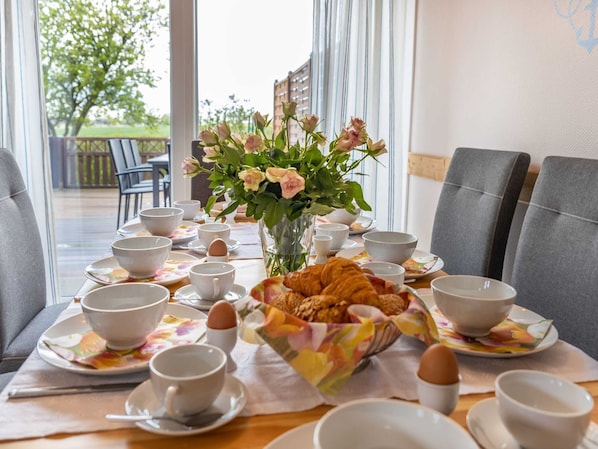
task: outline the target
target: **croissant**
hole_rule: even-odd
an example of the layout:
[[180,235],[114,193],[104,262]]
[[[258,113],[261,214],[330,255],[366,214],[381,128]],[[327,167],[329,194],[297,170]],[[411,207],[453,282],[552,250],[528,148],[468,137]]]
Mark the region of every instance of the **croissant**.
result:
[[342,300],[355,304],[364,304],[377,306],[378,302],[378,294],[375,289],[362,272],[354,272],[348,271],[336,278],[322,290],[322,295],[332,295],[337,297]]
[[321,281],[321,274],[324,265],[317,265],[309,266],[302,270],[297,272],[291,272],[285,275],[283,282],[284,285],[288,288],[307,297],[320,294],[323,288]]
[[322,285],[325,287],[333,282],[338,278],[347,276],[349,274],[358,274],[362,276],[363,272],[359,266],[351,260],[339,257],[333,257],[328,259],[326,263],[322,265],[321,280]]

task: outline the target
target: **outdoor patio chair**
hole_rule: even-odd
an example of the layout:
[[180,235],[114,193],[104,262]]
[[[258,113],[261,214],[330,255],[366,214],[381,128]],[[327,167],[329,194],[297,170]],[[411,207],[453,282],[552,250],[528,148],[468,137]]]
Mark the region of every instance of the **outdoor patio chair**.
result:
[[[136,172],[131,174],[131,179],[132,185],[141,185],[152,184],[152,179],[146,179],[145,174],[148,173],[152,174],[152,166],[148,163],[143,163],[141,157],[138,147],[137,140],[133,139],[120,139],[127,168],[136,170]],[[162,174],[162,178],[160,181],[160,190],[164,192],[164,206],[167,206],[169,198],[170,180],[170,176],[166,170]]]
[[0,234],[0,375],[0,382],[6,384],[11,376],[9,373],[16,371],[35,348],[40,335],[53,324],[67,304],[48,305],[44,258],[41,239],[33,207],[19,168],[11,152],[5,149],[0,149]]
[[561,339],[582,349],[586,353],[598,361],[598,328],[596,324],[598,317],[598,272],[596,267],[598,255],[598,160],[581,158],[551,156],[544,159],[524,217],[515,255],[511,283],[517,292],[516,304],[537,313],[546,318],[552,319]]
[[450,274],[468,274],[501,279],[506,248],[510,229],[517,202],[529,167],[530,157],[527,153],[507,151],[466,148],[457,148],[452,158],[442,189],[435,215],[431,243],[431,252],[441,257],[444,262],[443,270]]
[[[138,214],[144,193],[153,194],[153,188],[152,183],[134,183],[135,175],[148,172],[145,168],[138,169],[132,168],[128,168],[126,162],[122,144],[120,139],[109,139],[108,143],[119,190],[119,195],[117,217],[117,229],[120,227],[121,211],[122,209],[123,223],[128,222],[131,202],[131,197],[133,197],[133,218]],[[163,184],[161,184],[159,189],[163,190]]]

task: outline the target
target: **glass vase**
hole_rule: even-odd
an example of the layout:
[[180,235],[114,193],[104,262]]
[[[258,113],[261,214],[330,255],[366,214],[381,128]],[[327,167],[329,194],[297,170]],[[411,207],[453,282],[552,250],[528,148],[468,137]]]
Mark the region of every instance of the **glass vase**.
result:
[[303,269],[308,265],[311,249],[315,221],[315,217],[309,214],[305,214],[291,221],[285,216],[274,226],[268,228],[263,219],[259,219],[259,233],[262,247],[266,273],[268,277],[276,276]]

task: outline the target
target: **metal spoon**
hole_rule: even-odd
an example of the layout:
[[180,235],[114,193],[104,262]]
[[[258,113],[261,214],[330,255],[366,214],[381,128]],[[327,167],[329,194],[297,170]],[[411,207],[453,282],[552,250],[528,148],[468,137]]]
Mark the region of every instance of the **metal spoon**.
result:
[[221,413],[201,413],[196,415],[192,415],[187,417],[174,417],[167,415],[153,416],[155,415],[134,415],[112,414],[107,414],[105,418],[109,420],[122,421],[135,422],[157,420],[167,420],[178,424],[185,427],[187,429],[191,430],[204,427],[216,421],[224,415]]

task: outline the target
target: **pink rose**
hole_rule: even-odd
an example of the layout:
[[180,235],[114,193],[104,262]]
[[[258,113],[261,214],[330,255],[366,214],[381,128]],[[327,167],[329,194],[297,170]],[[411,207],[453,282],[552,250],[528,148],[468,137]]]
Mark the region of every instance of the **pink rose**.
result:
[[217,131],[218,137],[222,140],[224,140],[231,136],[231,131],[229,126],[226,122],[222,122],[217,125]]
[[300,191],[304,190],[305,186],[305,179],[294,170],[287,170],[287,172],[281,177],[280,182],[282,193],[283,198],[290,199],[294,197]]
[[199,138],[207,145],[213,145],[217,144],[218,141],[217,136],[213,131],[207,129],[200,131]]
[[220,150],[218,146],[212,146],[208,147],[204,147],[203,149],[205,154],[203,158],[204,162],[212,162],[212,160],[218,156],[220,152]]
[[345,153],[350,151],[362,143],[360,135],[358,131],[351,129],[343,128],[340,135],[336,141],[333,146],[333,150]]
[[244,181],[244,190],[247,191],[251,190],[253,191],[257,191],[261,182],[265,180],[265,176],[263,172],[256,168],[249,168],[249,169],[241,171],[238,175],[240,179]]
[[319,119],[316,115],[310,114],[309,114],[305,116],[300,120],[301,127],[304,131],[312,133],[315,130],[318,123]]
[[186,156],[181,165],[183,172],[183,176],[186,178],[194,177],[196,175],[200,172],[200,165],[198,160],[191,156]]
[[253,120],[255,125],[257,129],[262,129],[266,126],[267,122],[267,119],[260,114],[259,112],[255,112],[253,116]]
[[351,117],[351,124],[350,126],[357,131],[361,131],[361,130],[365,129],[366,125],[365,121],[360,118],[355,117]]
[[245,150],[247,153],[251,153],[261,148],[263,142],[261,137],[257,135],[253,134],[251,134],[247,136],[244,146]]
[[376,156],[378,156],[384,154],[388,152],[385,143],[386,142],[382,139],[376,142],[372,142],[371,138],[368,138],[368,142],[367,145],[369,150]]

